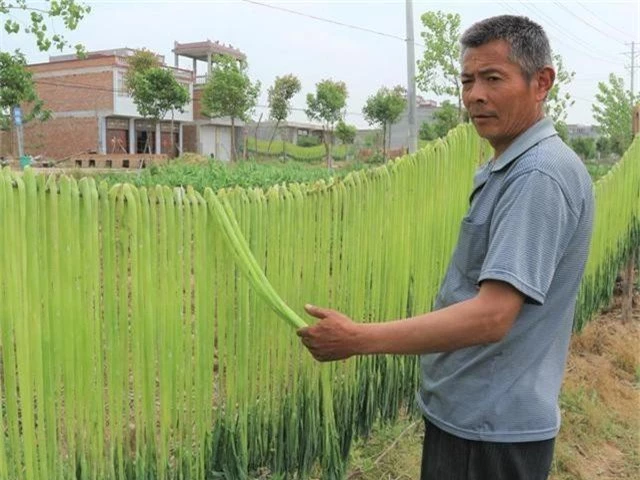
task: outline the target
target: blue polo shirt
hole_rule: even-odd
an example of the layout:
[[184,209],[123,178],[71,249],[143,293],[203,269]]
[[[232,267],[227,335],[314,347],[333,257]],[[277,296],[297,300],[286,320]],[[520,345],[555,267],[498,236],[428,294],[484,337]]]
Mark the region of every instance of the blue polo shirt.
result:
[[559,430],[560,420],[558,398],[567,356],[576,300],[588,253],[593,221],[594,203],[592,181],[582,161],[559,137],[550,119],[542,119],[517,138],[502,155],[480,167],[476,173],[468,211],[461,224],[457,244],[434,306],[435,310],[475,297],[482,281],[489,279],[508,282],[525,296],[525,302],[509,333],[499,342],[421,357],[422,385],[417,397],[424,415],[438,427],[456,436],[468,439],[498,442],[527,442],[554,438]]

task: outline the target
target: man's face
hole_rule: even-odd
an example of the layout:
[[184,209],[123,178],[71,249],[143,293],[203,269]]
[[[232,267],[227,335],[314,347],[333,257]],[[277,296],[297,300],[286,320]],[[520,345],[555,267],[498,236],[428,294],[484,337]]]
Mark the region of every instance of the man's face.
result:
[[[542,115],[542,103],[548,90],[553,82],[553,71],[549,68],[537,74],[529,81],[524,78],[520,66],[509,59],[510,46],[505,40],[496,40],[475,48],[468,48],[463,57],[461,78],[463,86],[462,99],[471,119],[480,136],[487,139],[496,151],[496,156],[500,155],[516,137],[536,122]],[[549,79],[551,84],[545,84]]]

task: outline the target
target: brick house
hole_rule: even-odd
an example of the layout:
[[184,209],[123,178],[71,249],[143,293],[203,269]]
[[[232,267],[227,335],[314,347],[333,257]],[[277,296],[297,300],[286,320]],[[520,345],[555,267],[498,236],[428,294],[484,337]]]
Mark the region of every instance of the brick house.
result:
[[[202,114],[201,96],[205,84],[211,72],[211,58],[217,54],[225,54],[242,61],[246,60],[246,56],[239,50],[223,44],[207,40],[202,42],[182,43],[174,42],[174,67],[178,68],[180,56],[192,60],[193,87],[193,112],[192,121],[184,126],[183,130],[184,140],[184,150],[198,153],[226,161],[231,158],[231,121],[229,117],[209,118]],[[243,143],[245,124],[236,118],[234,122],[236,133],[236,149]],[[204,73],[198,74],[198,62],[204,62],[206,69]]]
[[[45,122],[32,122],[24,127],[25,152],[30,155],[59,160],[85,154],[120,155],[144,153],[163,154],[172,157],[182,152],[195,152],[225,160],[229,160],[231,147],[230,120],[225,118],[210,119],[202,115],[199,99],[206,75],[197,77],[197,61],[210,61],[212,54],[225,53],[244,60],[244,55],[240,51],[216,42],[207,41],[188,44],[174,43],[175,67],[166,66],[162,56],[158,56],[161,63],[174,72],[176,79],[187,87],[191,99],[182,112],[174,112],[172,121],[171,112],[157,125],[140,117],[134,104],[125,87],[125,75],[128,67],[127,58],[136,52],[132,49],[126,48],[89,52],[85,58],[79,59],[74,55],[51,56],[49,62],[29,65],[39,97],[43,100],[45,108],[52,111],[52,118]],[[178,67],[178,56],[193,58],[193,71]],[[241,142],[243,124],[237,122],[237,139]]]

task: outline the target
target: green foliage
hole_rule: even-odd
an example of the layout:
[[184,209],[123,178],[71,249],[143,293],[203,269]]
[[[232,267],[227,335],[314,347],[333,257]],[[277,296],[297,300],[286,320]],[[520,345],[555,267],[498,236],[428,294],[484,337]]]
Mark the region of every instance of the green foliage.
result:
[[576,137],[571,142],[571,147],[583,160],[589,160],[595,158],[596,154],[596,139],[589,137]]
[[268,92],[268,102],[270,117],[278,122],[286,120],[291,110],[290,102],[294,95],[298,93],[301,88],[301,84],[298,78],[291,73],[282,77],[277,77],[273,86],[269,87]]
[[565,143],[569,143],[569,137],[568,128],[566,123],[567,113],[567,109],[572,106],[575,102],[568,91],[563,91],[564,87],[568,87],[575,76],[575,72],[566,70],[562,58],[560,54],[554,54],[553,59],[556,72],[556,77],[553,86],[549,92],[545,104],[545,110],[547,114],[554,122],[555,128],[561,138]]
[[600,132],[611,141],[612,147],[612,151],[620,155],[625,152],[631,143],[633,137],[632,132],[632,123],[633,107],[638,99],[632,96],[631,91],[625,90],[623,78],[610,74],[608,83],[599,82],[596,97],[597,102],[592,107],[594,117],[598,124]]
[[[562,134],[557,127],[559,123],[564,125],[564,128],[566,130],[567,109],[572,106],[575,102],[572,98],[569,92],[563,92],[562,88],[568,86],[575,76],[575,72],[571,72],[567,71],[564,65],[563,60],[560,54],[554,54],[553,57],[556,74],[555,82],[548,94],[545,104],[545,109],[548,116],[553,119],[556,129]],[[562,137],[565,142],[567,137]],[[562,131],[563,127],[559,126]]]
[[[7,34],[18,34],[22,31],[34,38],[40,51],[47,51],[54,45],[59,51],[70,45],[61,34],[50,34],[46,24],[47,20],[59,19],[63,21],[66,28],[73,31],[91,8],[73,0],[44,0],[34,7],[25,0],[0,0],[0,17],[3,22],[4,29]],[[30,103],[30,111],[23,116],[23,122],[27,122],[35,118],[42,120],[50,119],[51,113],[43,108],[43,103],[37,96],[31,75],[25,69],[26,61],[23,55],[17,50],[13,56],[0,50],[0,112],[0,129],[8,129],[11,124],[11,117],[10,108],[23,103]],[[28,13],[29,20],[26,25],[22,25],[18,17],[19,12]],[[74,47],[78,55],[84,55],[84,47],[79,44]]]
[[231,139],[232,143],[231,154],[232,162],[236,159],[235,119],[248,121],[250,114],[255,107],[260,89],[260,81],[253,83],[248,76],[246,62],[237,60],[229,56],[219,55],[214,58],[211,72],[202,92],[201,102],[203,114],[209,117],[221,117],[228,116],[231,120]]
[[459,124],[459,120],[457,108],[450,101],[445,100],[441,105],[434,113],[432,122],[424,122],[421,126],[419,132],[419,137],[421,140],[430,141],[439,138],[445,137],[450,130]]
[[141,71],[137,71],[132,74],[128,83],[134,103],[142,117],[154,119],[156,122],[165,117],[168,112],[174,110],[183,111],[184,106],[190,101],[188,90],[176,80],[172,71],[162,67],[149,67]]
[[0,128],[5,129],[9,129],[11,122],[11,110],[14,106],[21,105],[24,107],[27,103],[29,107],[28,111],[23,112],[23,124],[35,119],[43,121],[51,117],[51,112],[43,108],[43,103],[38,97],[34,85],[31,72],[26,69],[26,60],[23,54],[17,52],[13,55],[6,52],[0,52]]
[[[314,166],[295,161],[280,162],[276,163],[241,162],[236,164],[229,164],[218,161],[212,161],[206,164],[186,164],[177,160],[166,165],[143,170],[138,173],[117,173],[97,176],[97,180],[106,180],[109,185],[113,185],[125,182],[140,186],[152,187],[156,185],[179,186],[191,185],[195,190],[203,192],[205,188],[210,187],[215,191],[224,188],[230,188],[238,186],[245,188],[251,188],[255,187],[264,188],[280,184],[314,182],[321,179],[327,181],[333,176],[344,176],[349,172],[362,167],[353,165],[331,172],[321,166]],[[322,150],[320,150],[320,159],[322,159]]]
[[[248,240],[242,254],[253,256],[257,265],[248,275],[265,275],[277,294],[301,316],[304,302],[330,306],[364,322],[415,315],[431,308],[467,208],[474,170],[487,153],[487,144],[466,124],[416,155],[407,155],[391,165],[349,175],[342,180],[307,180],[266,190],[233,188],[214,193],[211,183],[204,183],[203,195],[192,188],[136,188],[125,181],[136,174],[97,184],[91,179],[35,175],[31,168],[22,173],[0,170],[0,339],[3,345],[0,377],[3,394],[3,434],[0,438],[0,477],[9,479],[62,478],[160,478],[164,479],[263,478],[267,468],[274,478],[383,478],[371,469],[382,462],[383,455],[353,455],[364,462],[361,472],[347,473],[343,464],[356,437],[366,437],[378,422],[394,422],[402,411],[414,412],[418,359],[411,356],[329,363],[321,369],[294,337],[290,326],[281,321],[255,296],[254,281],[238,274],[237,251],[230,248],[219,223],[225,218],[239,221],[234,234]],[[575,328],[578,332],[599,308],[609,304],[616,276],[636,244],[640,230],[640,204],[638,200],[640,141],[633,144],[608,175],[595,185],[596,209],[593,240],[577,305]],[[184,166],[173,186],[194,183],[185,170],[196,176],[210,168],[240,171],[241,182],[260,166],[248,163],[235,167],[214,163]],[[562,408],[583,418],[598,406],[588,388],[562,398]],[[389,437],[396,442],[420,426],[420,419]],[[620,357],[628,366],[627,374],[638,374],[631,360]],[[172,163],[149,174],[180,167]],[[220,216],[218,199],[227,213]]]
[[405,108],[407,103],[406,96],[406,90],[401,86],[397,86],[392,89],[383,86],[373,95],[368,98],[362,110],[366,120],[371,125],[378,125],[382,127],[383,135],[383,157],[386,157],[387,141],[388,143],[387,134],[392,124],[396,123]]
[[291,110],[290,102],[294,95],[299,92],[301,88],[301,84],[298,78],[291,73],[282,77],[277,77],[273,86],[269,87],[268,92],[268,101],[270,118],[276,120],[276,124],[272,135],[270,141],[275,137],[279,124],[287,118]]
[[302,147],[314,147],[320,145],[321,141],[320,138],[314,135],[297,135],[297,146]]
[[[45,20],[61,19],[68,30],[75,30],[79,22],[91,11],[91,7],[82,4],[74,0],[43,0],[36,6],[29,5],[26,0],[0,0],[0,14],[4,19],[4,30],[9,34],[17,34],[22,30],[27,34],[33,36],[40,51],[48,51],[53,45],[58,51],[71,46],[65,39],[63,35],[55,33],[50,34]],[[16,19],[15,14],[21,11],[29,13],[29,20],[27,26],[23,25]],[[75,45],[76,52],[81,56],[84,52],[83,45]]]
[[357,128],[352,125],[347,125],[342,119],[336,124],[335,135],[344,145],[349,144],[353,144],[357,133]]
[[332,168],[331,148],[334,126],[336,122],[342,118],[342,111],[345,107],[348,94],[347,88],[344,82],[326,79],[316,84],[316,94],[311,93],[307,94],[307,109],[305,109],[305,113],[310,120],[316,120],[322,122],[324,127],[324,133],[323,140],[325,147],[328,168]]
[[309,119],[323,122],[328,129],[332,129],[334,124],[342,118],[342,110],[346,105],[346,100],[348,96],[347,86],[344,82],[327,79],[316,84],[316,91],[315,95],[310,93],[307,96],[307,109],[304,111]]
[[[254,138],[247,138],[247,147],[249,151],[263,155],[277,157],[283,157],[303,162],[313,162],[321,160],[325,157],[326,151],[323,145],[304,147],[287,142],[279,141],[270,142],[258,139],[257,144]],[[332,150],[333,159],[340,160],[345,159],[347,155],[347,149],[345,145],[336,145]]]
[[570,141],[569,137],[569,133],[567,124],[563,121],[559,121],[555,122],[554,127],[557,132],[559,136],[564,142],[568,144]]
[[127,59],[128,68],[125,79],[125,83],[128,90],[131,91],[133,87],[134,78],[136,74],[144,72],[152,68],[161,67],[161,63],[156,54],[144,48],[136,51],[133,55]]
[[458,104],[458,115],[461,121],[463,114],[460,77],[460,64],[461,52],[459,43],[461,18],[459,14],[446,13],[439,11],[427,11],[420,17],[425,30],[421,34],[425,46],[423,57],[417,61],[418,72],[416,76],[416,81],[419,88],[426,92],[432,92],[437,95],[448,95],[454,97]]
[[227,116],[233,119],[249,120],[250,113],[255,107],[260,89],[260,81],[253,83],[248,76],[246,63],[237,60],[228,56],[217,56],[213,62],[211,73],[203,90],[201,100],[204,114],[209,117],[222,117]]
[[600,136],[596,141],[596,148],[599,153],[604,156],[607,156],[613,153],[613,144],[612,140],[608,137],[604,136]]
[[605,175],[611,170],[612,166],[611,164],[601,163],[585,163],[587,169],[593,181],[595,182]]
[[375,148],[379,145],[380,141],[380,137],[382,132],[375,130],[377,131],[372,131],[368,133],[364,136],[363,143],[364,146],[368,148]]

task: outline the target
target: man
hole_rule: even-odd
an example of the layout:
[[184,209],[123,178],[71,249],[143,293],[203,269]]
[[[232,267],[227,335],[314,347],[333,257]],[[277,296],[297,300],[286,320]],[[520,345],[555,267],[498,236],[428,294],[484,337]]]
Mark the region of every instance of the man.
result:
[[455,250],[432,312],[414,317],[376,324],[360,324],[333,310],[309,306],[305,310],[321,321],[297,332],[316,359],[324,361],[368,354],[421,354],[422,384],[417,397],[426,422],[421,479],[435,480],[546,480],[550,469],[555,438],[559,428],[558,397],[567,354],[576,299],[587,256],[592,227],[594,202],[590,177],[579,158],[563,143],[544,114],[544,102],[555,79],[549,42],[542,28],[525,17],[497,16],[474,24],[461,36],[463,100],[475,128],[494,147],[494,157],[478,170]]

